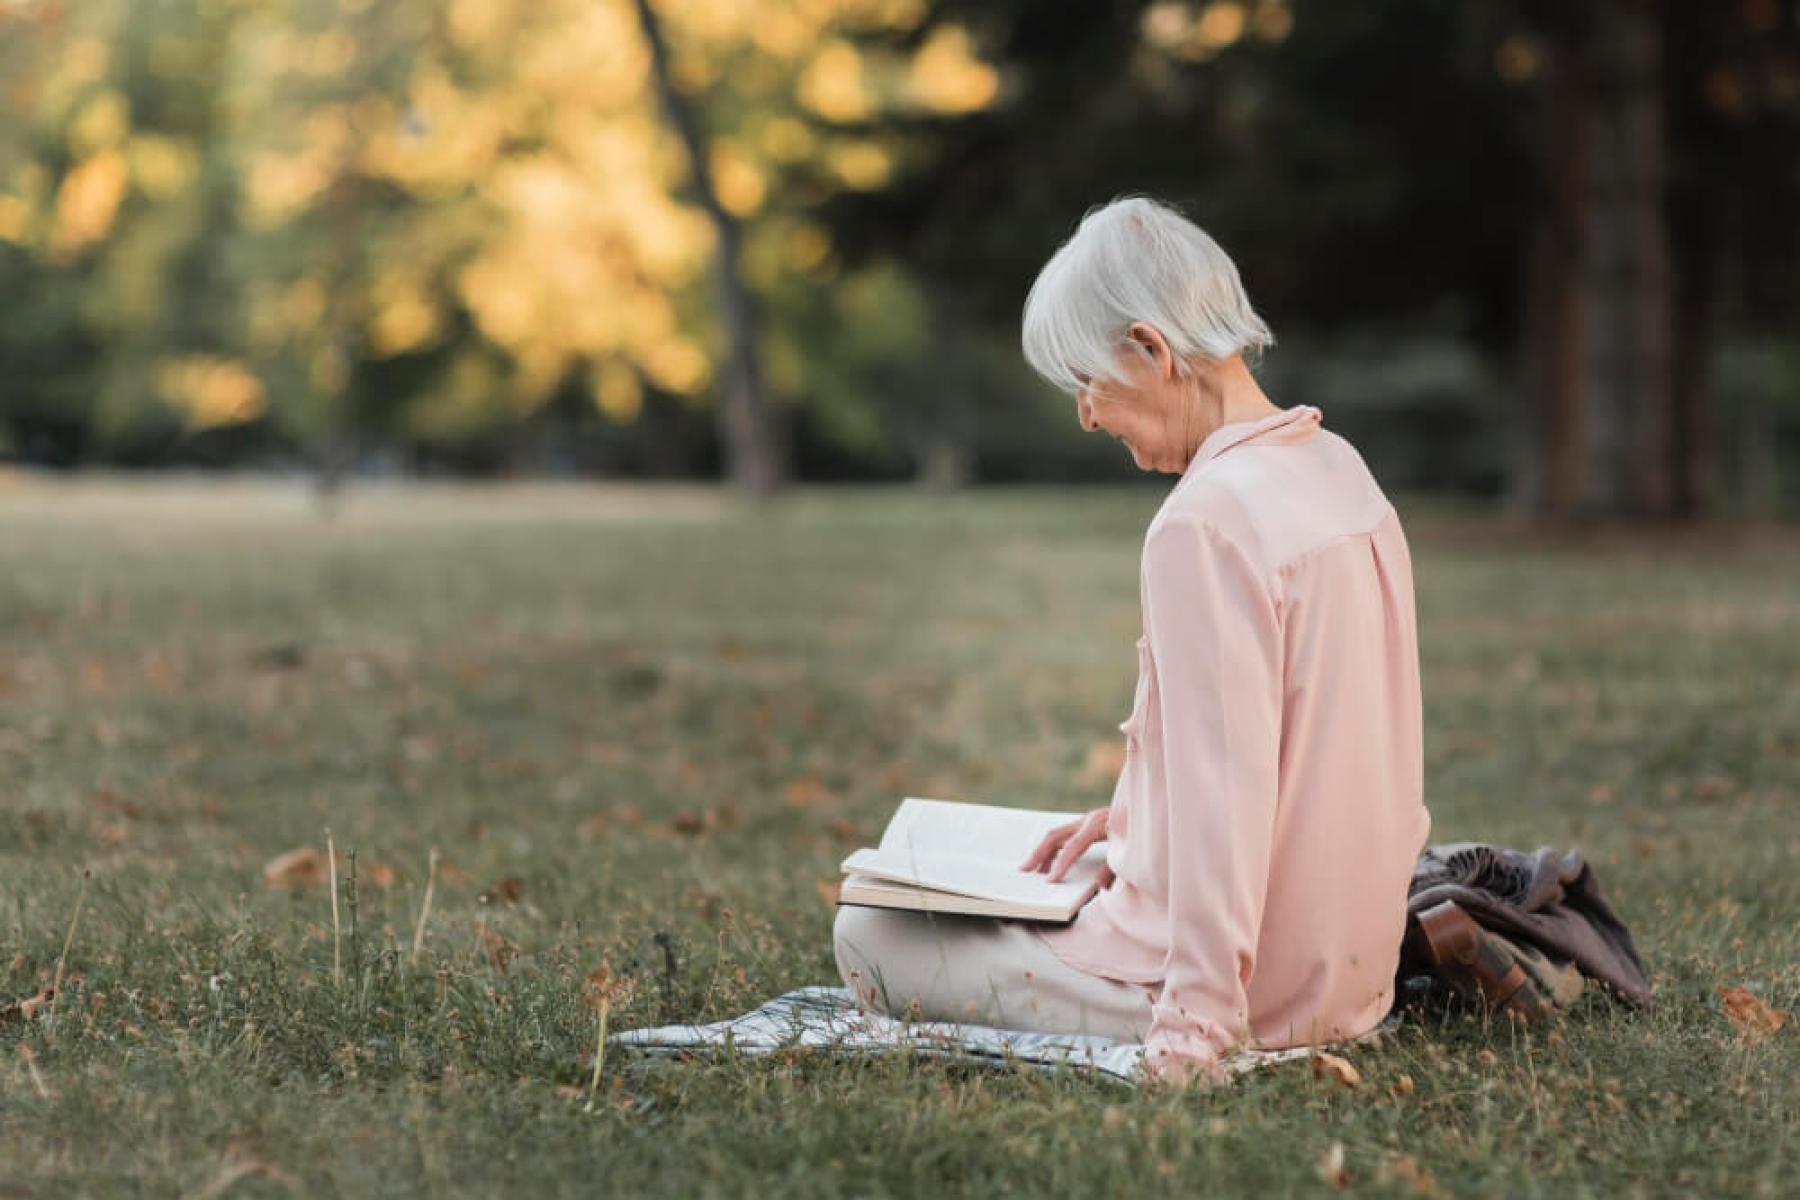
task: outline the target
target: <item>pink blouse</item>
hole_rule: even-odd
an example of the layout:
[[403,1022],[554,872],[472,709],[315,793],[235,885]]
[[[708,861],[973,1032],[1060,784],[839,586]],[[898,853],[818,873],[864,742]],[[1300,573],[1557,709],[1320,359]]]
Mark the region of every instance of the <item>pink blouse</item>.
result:
[[1375,1027],[1390,1009],[1411,868],[1430,831],[1422,796],[1422,719],[1410,553],[1397,516],[1353,446],[1320,426],[1321,411],[1303,404],[1260,420],[1224,425],[1207,438],[1149,526],[1142,557],[1140,592],[1145,635],[1137,642],[1138,678],[1124,765],[1110,805],[1107,860],[1117,877],[1064,928],[1042,928],[1039,935],[1064,962],[1092,974],[1159,987],[1146,1044],[1148,1065],[1160,1073],[1170,1060],[1202,1068],[1241,1043],[1273,1049],[1351,1037]]

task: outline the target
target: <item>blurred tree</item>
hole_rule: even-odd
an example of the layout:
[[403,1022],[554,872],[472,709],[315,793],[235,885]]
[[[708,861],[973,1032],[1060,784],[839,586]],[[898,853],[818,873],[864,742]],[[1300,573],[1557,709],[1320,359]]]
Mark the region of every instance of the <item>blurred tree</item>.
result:
[[[907,374],[923,328],[910,278],[876,263],[846,272],[815,209],[835,192],[880,188],[910,149],[884,130],[884,113],[971,110],[992,98],[995,76],[948,27],[910,52],[862,54],[845,33],[916,28],[926,15],[921,0],[816,0],[775,12],[738,0],[675,0],[654,10],[667,40],[667,89],[692,116],[686,147],[658,120],[650,51],[634,1],[304,0],[281,6],[177,0],[151,7],[97,0],[69,13],[52,3],[0,10],[25,34],[2,45],[11,121],[0,137],[0,281],[34,298],[32,321],[7,322],[6,361],[36,384],[9,394],[7,411],[40,429],[67,426],[62,450],[33,457],[78,459],[102,398],[119,412],[180,414],[189,431],[253,419],[313,446],[328,484],[367,442],[466,445],[539,420],[571,421],[577,399],[614,426],[631,426],[648,405],[703,405],[751,359],[747,339],[723,354],[705,268],[724,262],[733,312],[753,293],[769,317],[757,339],[772,400],[822,438],[864,454],[886,435],[892,381]],[[778,481],[779,454],[754,469],[764,484]],[[159,113],[139,147],[133,114]],[[147,182],[141,204],[132,182],[141,158]]]
[[1766,0],[1596,0],[1469,7],[1408,0],[1337,4],[1319,0],[944,0],[938,17],[967,23],[1013,84],[997,105],[930,133],[938,153],[881,193],[841,198],[832,211],[847,251],[902,255],[938,287],[933,303],[1010,340],[1028,281],[1084,208],[1126,191],[1145,191],[1180,201],[1238,257],[1254,296],[1282,331],[1380,329],[1391,346],[1446,333],[1473,341],[1498,364],[1513,360],[1536,415],[1517,422],[1528,438],[1514,484],[1527,505],[1546,515],[1694,513],[1714,504],[1707,380],[1713,375],[1712,330],[1728,308],[1746,330],[1794,321],[1800,178],[1792,173],[1800,115],[1796,15]]
[[0,123],[0,294],[10,301],[0,328],[0,423],[17,451],[47,462],[76,462],[101,443],[152,455],[184,431],[253,418],[263,408],[264,388],[237,351],[230,286],[221,272],[220,238],[229,221],[230,178],[205,159],[205,147],[218,137],[210,98],[216,91],[229,21],[217,6],[193,0],[170,0],[152,12],[117,0],[93,0],[72,8],[46,3],[15,9],[0,36],[0,98],[8,118]]

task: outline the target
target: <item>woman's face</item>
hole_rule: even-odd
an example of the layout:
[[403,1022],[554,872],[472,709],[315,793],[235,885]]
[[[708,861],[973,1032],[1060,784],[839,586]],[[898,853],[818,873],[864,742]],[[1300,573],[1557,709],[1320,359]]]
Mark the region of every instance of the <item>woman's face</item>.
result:
[[1077,395],[1078,415],[1082,427],[1089,432],[1104,431],[1124,443],[1140,470],[1184,473],[1197,447],[1194,407],[1173,370],[1173,359],[1160,334],[1149,326],[1134,325],[1118,354],[1118,380],[1082,381]]

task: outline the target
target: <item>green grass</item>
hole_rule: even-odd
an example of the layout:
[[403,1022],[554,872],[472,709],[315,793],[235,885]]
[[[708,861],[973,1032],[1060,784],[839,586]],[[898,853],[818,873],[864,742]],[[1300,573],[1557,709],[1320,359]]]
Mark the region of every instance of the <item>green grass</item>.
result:
[[[1661,1000],[1651,1016],[1591,1003],[1554,1031],[1440,1017],[1352,1055],[1365,1083],[1353,1092],[1286,1066],[1207,1095],[1140,1093],[1078,1075],[988,1072],[906,1060],[650,1063],[609,1052],[594,1111],[585,1103],[597,1023],[584,982],[602,964],[629,989],[612,1026],[720,1018],[796,985],[834,981],[825,886],[906,793],[1073,807],[1104,804],[1111,783],[1089,759],[1130,704],[1137,549],[1156,491],[1019,492],[933,498],[901,490],[803,494],[758,517],[695,491],[420,491],[358,497],[332,522],[272,488],[12,487],[0,512],[0,1004],[50,983],[90,870],[54,1015],[0,1018],[0,1195],[1247,1194],[1325,1191],[1316,1167],[1335,1142],[1359,1194],[1409,1194],[1404,1157],[1453,1194],[1792,1194],[1800,1185],[1800,1036],[1748,1039],[1723,1017],[1715,988],[1740,984],[1780,1009],[1800,1011],[1800,539],[1777,531],[1721,548],[1702,535],[1534,544],[1493,523],[1407,507],[1418,576],[1433,837],[1581,848],[1639,938]],[[345,856],[336,944],[325,885],[268,886],[261,868],[283,851],[322,844],[328,826]],[[421,956],[410,951],[432,846],[444,855]]]

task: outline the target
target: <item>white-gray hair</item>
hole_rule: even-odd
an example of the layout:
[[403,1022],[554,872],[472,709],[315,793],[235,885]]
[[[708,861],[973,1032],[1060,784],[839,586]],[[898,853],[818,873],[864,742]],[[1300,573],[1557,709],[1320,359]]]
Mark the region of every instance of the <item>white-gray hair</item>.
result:
[[1117,352],[1131,323],[1143,322],[1159,330],[1175,356],[1180,371],[1193,359],[1214,363],[1241,352],[1251,357],[1274,343],[1272,332],[1251,306],[1233,261],[1211,237],[1171,206],[1143,196],[1125,196],[1087,212],[1074,234],[1050,258],[1032,285],[1024,307],[1022,341],[1025,358],[1040,375],[1064,391],[1076,393],[1085,379],[1118,379]]

